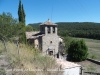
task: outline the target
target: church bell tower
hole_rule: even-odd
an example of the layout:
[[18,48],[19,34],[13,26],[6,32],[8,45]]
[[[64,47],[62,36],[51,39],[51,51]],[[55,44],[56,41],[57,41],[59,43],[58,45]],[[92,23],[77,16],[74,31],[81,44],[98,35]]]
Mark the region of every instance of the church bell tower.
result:
[[42,37],[42,51],[46,53],[47,54],[52,55],[56,55],[58,52],[58,47],[59,39],[57,33],[57,24],[52,23],[49,19],[47,21],[41,24],[40,25],[40,33],[45,35]]

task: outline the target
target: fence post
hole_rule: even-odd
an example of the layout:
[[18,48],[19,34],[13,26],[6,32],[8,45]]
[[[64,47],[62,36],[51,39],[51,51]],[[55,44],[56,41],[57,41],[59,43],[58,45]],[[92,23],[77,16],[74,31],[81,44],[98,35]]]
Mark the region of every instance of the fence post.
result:
[[20,62],[20,57],[19,46],[19,41],[17,40],[16,42],[18,50],[18,54],[19,60]]
[[2,38],[4,45],[6,52],[7,50],[6,44],[4,39]]
[[84,75],[83,72],[84,74],[83,70],[84,70],[82,66],[80,69],[81,71],[80,75]]

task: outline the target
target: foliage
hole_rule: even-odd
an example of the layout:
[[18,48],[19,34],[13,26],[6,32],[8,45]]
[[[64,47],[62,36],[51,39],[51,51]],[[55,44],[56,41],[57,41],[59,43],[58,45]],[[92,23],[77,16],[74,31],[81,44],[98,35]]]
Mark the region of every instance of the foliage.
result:
[[19,0],[19,4],[18,11],[19,22],[21,26],[18,27],[20,27],[19,31],[20,29],[20,35],[21,33],[20,37],[20,41],[26,43],[26,39],[25,28],[25,15],[26,17],[24,10],[23,3],[22,5],[21,0]]
[[[58,35],[63,36],[70,35],[68,36],[76,37],[87,38],[96,39],[100,39],[100,23],[86,22],[60,22],[55,24],[58,24]],[[28,24],[30,25],[37,30],[39,30],[39,24],[37,23],[33,24]],[[66,31],[67,29],[67,33]]]
[[23,21],[21,22],[25,23],[25,18],[26,14],[25,13],[23,3],[22,5],[22,9],[23,17]]
[[[67,30],[69,32],[69,36],[76,37],[89,38],[96,39],[100,39],[100,23],[84,22],[79,23],[81,22],[63,22],[61,23],[57,23],[58,25],[58,30],[61,31],[63,30],[63,32]],[[64,34],[65,34],[65,33],[64,32]],[[66,32],[66,34],[67,34],[67,33]],[[59,33],[59,35],[60,35],[60,34]]]
[[85,40],[73,40],[70,44],[70,46],[68,48],[68,55],[70,56],[70,60],[73,61],[81,61],[86,59],[88,55],[88,49],[84,41]]
[[17,26],[18,30],[18,34],[20,42],[26,43],[26,39],[25,28],[24,23],[20,23],[22,22],[18,23],[18,28]]
[[24,10],[23,3],[22,5],[21,0],[19,2],[18,12],[19,22],[21,22],[25,24],[25,15],[26,17]]
[[39,29],[39,25],[42,23],[35,23],[33,24],[28,24],[28,25],[33,27],[34,29],[34,31],[39,31],[40,27]]
[[68,51],[68,48],[72,40],[72,38],[68,36],[67,36],[63,38],[65,45],[65,53],[69,52]]
[[16,35],[17,31],[16,29],[18,21],[14,18],[12,17],[11,13],[7,13],[3,12],[4,13],[0,14],[0,38],[10,38]]
[[28,24],[25,28],[25,31],[29,31],[27,32],[32,31],[33,31],[33,27],[29,25]]
[[14,37],[19,37],[21,42],[25,42],[26,41],[25,28],[26,28],[24,23],[20,22],[19,24],[18,21],[18,20],[14,18],[13,18],[11,13],[7,13],[3,12],[4,13],[0,14],[0,41],[3,37],[5,40],[9,40]]
[[68,30],[63,31],[65,30],[58,30],[58,34],[63,37],[65,37],[69,35],[69,34]]

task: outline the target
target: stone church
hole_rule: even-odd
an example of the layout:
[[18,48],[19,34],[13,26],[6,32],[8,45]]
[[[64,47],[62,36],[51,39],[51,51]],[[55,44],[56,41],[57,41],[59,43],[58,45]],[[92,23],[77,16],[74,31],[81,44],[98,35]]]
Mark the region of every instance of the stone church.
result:
[[[62,44],[63,42],[61,38],[57,35],[57,24],[52,23],[49,19],[47,21],[41,24],[40,25],[40,31],[36,32],[37,31],[30,32],[26,32],[26,36],[27,40],[30,44],[34,45],[34,47],[40,50],[45,54],[49,54],[49,55],[57,57],[56,56],[58,57],[54,59],[56,59],[56,63],[60,66],[61,70],[63,70],[63,74],[61,75],[68,75],[66,74],[71,75],[80,75],[80,70],[81,66],[77,64],[69,62],[62,58],[61,51],[62,51],[62,47],[60,47],[64,44]],[[81,69],[81,73],[82,75],[82,71]],[[60,59],[57,59],[58,58]]]
[[41,24],[40,25],[40,31],[38,32],[35,31],[31,32],[26,32],[26,36],[27,40],[30,44],[33,44],[35,48],[40,49],[43,53],[51,55],[57,55],[58,53],[59,43],[63,40],[59,39],[59,36],[57,34],[57,24],[52,23],[49,19],[47,21]]

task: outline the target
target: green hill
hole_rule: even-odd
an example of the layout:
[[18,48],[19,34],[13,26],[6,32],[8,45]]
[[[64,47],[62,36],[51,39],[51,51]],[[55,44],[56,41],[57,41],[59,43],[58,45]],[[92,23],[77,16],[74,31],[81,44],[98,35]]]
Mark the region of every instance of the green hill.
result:
[[[86,22],[59,22],[55,24],[58,24],[58,35],[63,36],[63,37],[67,35],[74,37],[79,37],[86,38],[99,39],[100,39],[100,23]],[[36,23],[34,24],[28,24],[31,26],[36,30],[39,30],[39,24],[41,23]]]

